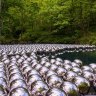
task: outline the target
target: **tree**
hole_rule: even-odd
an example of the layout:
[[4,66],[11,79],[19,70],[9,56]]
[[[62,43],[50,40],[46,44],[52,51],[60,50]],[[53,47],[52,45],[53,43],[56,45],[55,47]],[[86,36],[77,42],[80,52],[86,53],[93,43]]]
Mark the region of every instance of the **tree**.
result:
[[0,35],[1,37],[2,27],[2,20],[1,11],[2,9],[1,4],[1,0],[0,1]]

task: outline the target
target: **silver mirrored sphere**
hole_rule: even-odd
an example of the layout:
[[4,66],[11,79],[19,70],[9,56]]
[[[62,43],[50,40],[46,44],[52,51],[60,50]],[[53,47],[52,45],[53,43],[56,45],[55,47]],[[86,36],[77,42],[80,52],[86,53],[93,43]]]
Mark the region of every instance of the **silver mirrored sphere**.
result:
[[63,82],[63,80],[59,77],[56,75],[52,75],[47,78],[47,82],[50,87],[60,87]]
[[75,77],[75,82],[74,82],[78,88],[80,93],[83,94],[87,94],[89,90],[90,86],[90,82],[86,79],[80,76],[76,76],[78,77]]
[[31,85],[31,92],[32,96],[46,96],[46,92],[48,91],[48,85],[42,81],[39,81],[35,82],[35,83]]
[[24,80],[20,79],[15,79],[17,80],[13,80],[10,84],[10,88],[11,90],[19,87],[27,88],[27,86]]
[[56,88],[52,88],[50,89],[49,89],[46,95],[47,96],[67,96],[63,90]]
[[62,89],[66,92],[68,96],[79,96],[79,90],[76,86],[76,85],[70,82],[67,82],[67,81],[62,84]]
[[10,96],[30,96],[30,95],[27,89],[21,87],[17,87],[19,88],[16,88],[12,90],[11,91],[9,95]]
[[42,81],[42,77],[41,79],[40,75],[36,74],[32,74],[34,75],[30,75],[27,79],[28,86],[29,85],[30,85],[37,81]]

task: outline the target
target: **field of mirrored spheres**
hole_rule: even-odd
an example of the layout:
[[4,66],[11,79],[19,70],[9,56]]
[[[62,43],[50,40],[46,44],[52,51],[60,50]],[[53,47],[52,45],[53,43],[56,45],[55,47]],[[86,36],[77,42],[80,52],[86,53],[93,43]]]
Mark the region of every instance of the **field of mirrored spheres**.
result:
[[96,46],[94,45],[74,45],[68,44],[70,45],[64,44],[19,44],[15,45],[0,45],[0,96],[96,96]]

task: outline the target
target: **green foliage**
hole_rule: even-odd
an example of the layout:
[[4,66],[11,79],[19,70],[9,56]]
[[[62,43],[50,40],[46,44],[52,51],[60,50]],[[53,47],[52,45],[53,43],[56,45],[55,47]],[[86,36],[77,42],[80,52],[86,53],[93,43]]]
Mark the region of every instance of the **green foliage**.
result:
[[[95,34],[96,18],[96,1],[94,0],[51,0],[2,0],[0,15],[0,26],[2,27],[0,30],[0,35],[1,35],[0,39],[1,43],[4,42],[10,42],[14,40],[16,41],[23,42],[31,41],[35,43],[37,42],[40,43],[83,43],[81,44],[87,43],[92,44],[96,44]],[[2,39],[6,39],[5,41]],[[87,38],[86,36],[87,33]]]

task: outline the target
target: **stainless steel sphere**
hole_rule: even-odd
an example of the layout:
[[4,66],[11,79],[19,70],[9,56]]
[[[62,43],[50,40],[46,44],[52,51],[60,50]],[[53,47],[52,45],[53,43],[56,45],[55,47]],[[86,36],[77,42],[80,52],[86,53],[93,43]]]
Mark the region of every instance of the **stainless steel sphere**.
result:
[[64,64],[64,68],[68,71],[70,71],[72,68],[72,66],[68,64]]
[[78,64],[79,64],[80,68],[83,64],[83,62],[81,60],[77,59],[75,59],[74,62]]
[[57,70],[58,66],[54,64],[53,63],[50,67],[50,70],[55,71]]
[[64,60],[64,64],[69,64],[70,66],[71,62],[70,60],[69,60]]
[[26,64],[23,64],[20,66],[21,70],[22,70],[27,67],[29,67],[29,65],[25,63]]
[[65,92],[63,90],[56,88],[50,88],[46,94],[46,96],[67,96]]
[[43,65],[45,65],[46,61],[45,60],[41,60],[40,64]]
[[59,77],[56,75],[52,75],[47,78],[47,82],[50,87],[60,87],[63,82],[63,80]]
[[60,58],[56,58],[56,61],[58,61],[62,63],[63,63],[63,60]]
[[50,68],[51,64],[52,63],[46,62],[44,65],[45,67]]
[[56,61],[55,63],[57,66],[61,66],[62,64],[62,62]]
[[42,81],[39,81],[35,82],[35,83],[31,85],[31,92],[32,96],[46,96],[46,92],[48,91],[48,85]]
[[7,65],[11,62],[9,61],[11,60],[7,59],[3,62]]
[[2,78],[0,78],[0,86],[1,86],[5,89],[7,89],[7,83],[6,79]]
[[47,78],[52,75],[57,75],[57,73],[51,70],[50,70],[46,73],[45,77],[46,75],[46,79]]
[[5,63],[0,61],[0,67],[4,67],[5,64],[3,64]]
[[21,74],[20,70],[16,68],[17,69],[13,69],[9,71],[9,75],[16,74],[17,73]]
[[27,61],[30,62],[31,62],[32,59],[31,58],[27,58]]
[[91,72],[87,71],[83,71],[83,75],[82,73],[83,77],[84,77],[88,80],[92,82],[94,81],[94,79],[95,75]]
[[16,88],[12,90],[11,91],[8,96],[30,96],[28,90],[24,88],[20,87],[19,87],[17,88]]
[[68,81],[64,82],[62,85],[62,89],[67,93],[67,96],[79,96],[79,90],[76,86],[76,85],[70,82],[66,82]]
[[0,96],[6,96],[6,93],[3,87],[1,85],[0,87]]
[[5,68],[4,67],[0,67],[0,72],[5,71]]
[[40,70],[40,74],[45,78],[46,73],[50,70],[46,67],[42,67]]
[[0,71],[0,78],[2,78],[6,79],[6,73],[4,71]]
[[40,70],[42,67],[43,66],[39,64],[35,66],[35,68],[37,71],[41,71]]
[[8,69],[13,66],[16,66],[16,63],[12,63],[11,61],[11,63],[7,65]]
[[92,63],[88,65],[93,69],[93,70],[96,75],[96,64],[94,63]]
[[80,65],[74,62],[72,62],[71,65],[73,67],[80,67]]
[[40,75],[39,72],[34,69],[31,70],[27,72],[27,77],[29,77],[31,75],[36,75],[34,74]]
[[66,74],[66,80],[71,81],[73,81],[76,76],[78,76],[75,72],[71,71],[68,71]]
[[24,68],[22,73],[23,73],[24,76],[27,77],[27,72],[31,71],[33,69],[29,66],[28,66]]
[[87,66],[82,66],[82,70],[84,71],[88,71],[93,72],[93,69],[91,67]]
[[78,67],[74,67],[73,66],[72,71],[78,74],[79,75],[83,74],[82,73],[82,70]]
[[18,59],[20,58],[20,55],[17,55],[15,56],[17,60]]
[[36,62],[32,63],[31,64],[32,68],[35,68],[36,64],[37,65],[39,64]]
[[15,74],[11,74],[9,77],[9,81],[12,82],[13,80],[20,79],[24,79],[22,75],[19,73],[13,73]]
[[58,67],[57,72],[58,75],[63,77],[64,75],[65,77],[66,71],[67,73],[66,69],[62,68],[63,67]]
[[35,82],[38,81],[42,81],[42,80],[41,76],[37,74],[32,74],[34,75],[30,75],[27,79],[27,82],[29,86]]
[[24,80],[20,79],[15,79],[17,80],[13,80],[10,84],[10,88],[11,90],[19,87],[26,88],[27,90],[27,86]]
[[14,69],[18,69],[19,68],[15,65],[11,65],[13,66],[9,66],[8,69],[10,71]]
[[51,59],[50,62],[51,64],[55,64],[56,60],[55,59]]
[[75,81],[74,82],[79,89],[79,92],[82,94],[87,94],[89,90],[90,86],[90,84],[88,80],[80,76],[76,76],[78,77],[75,77]]

